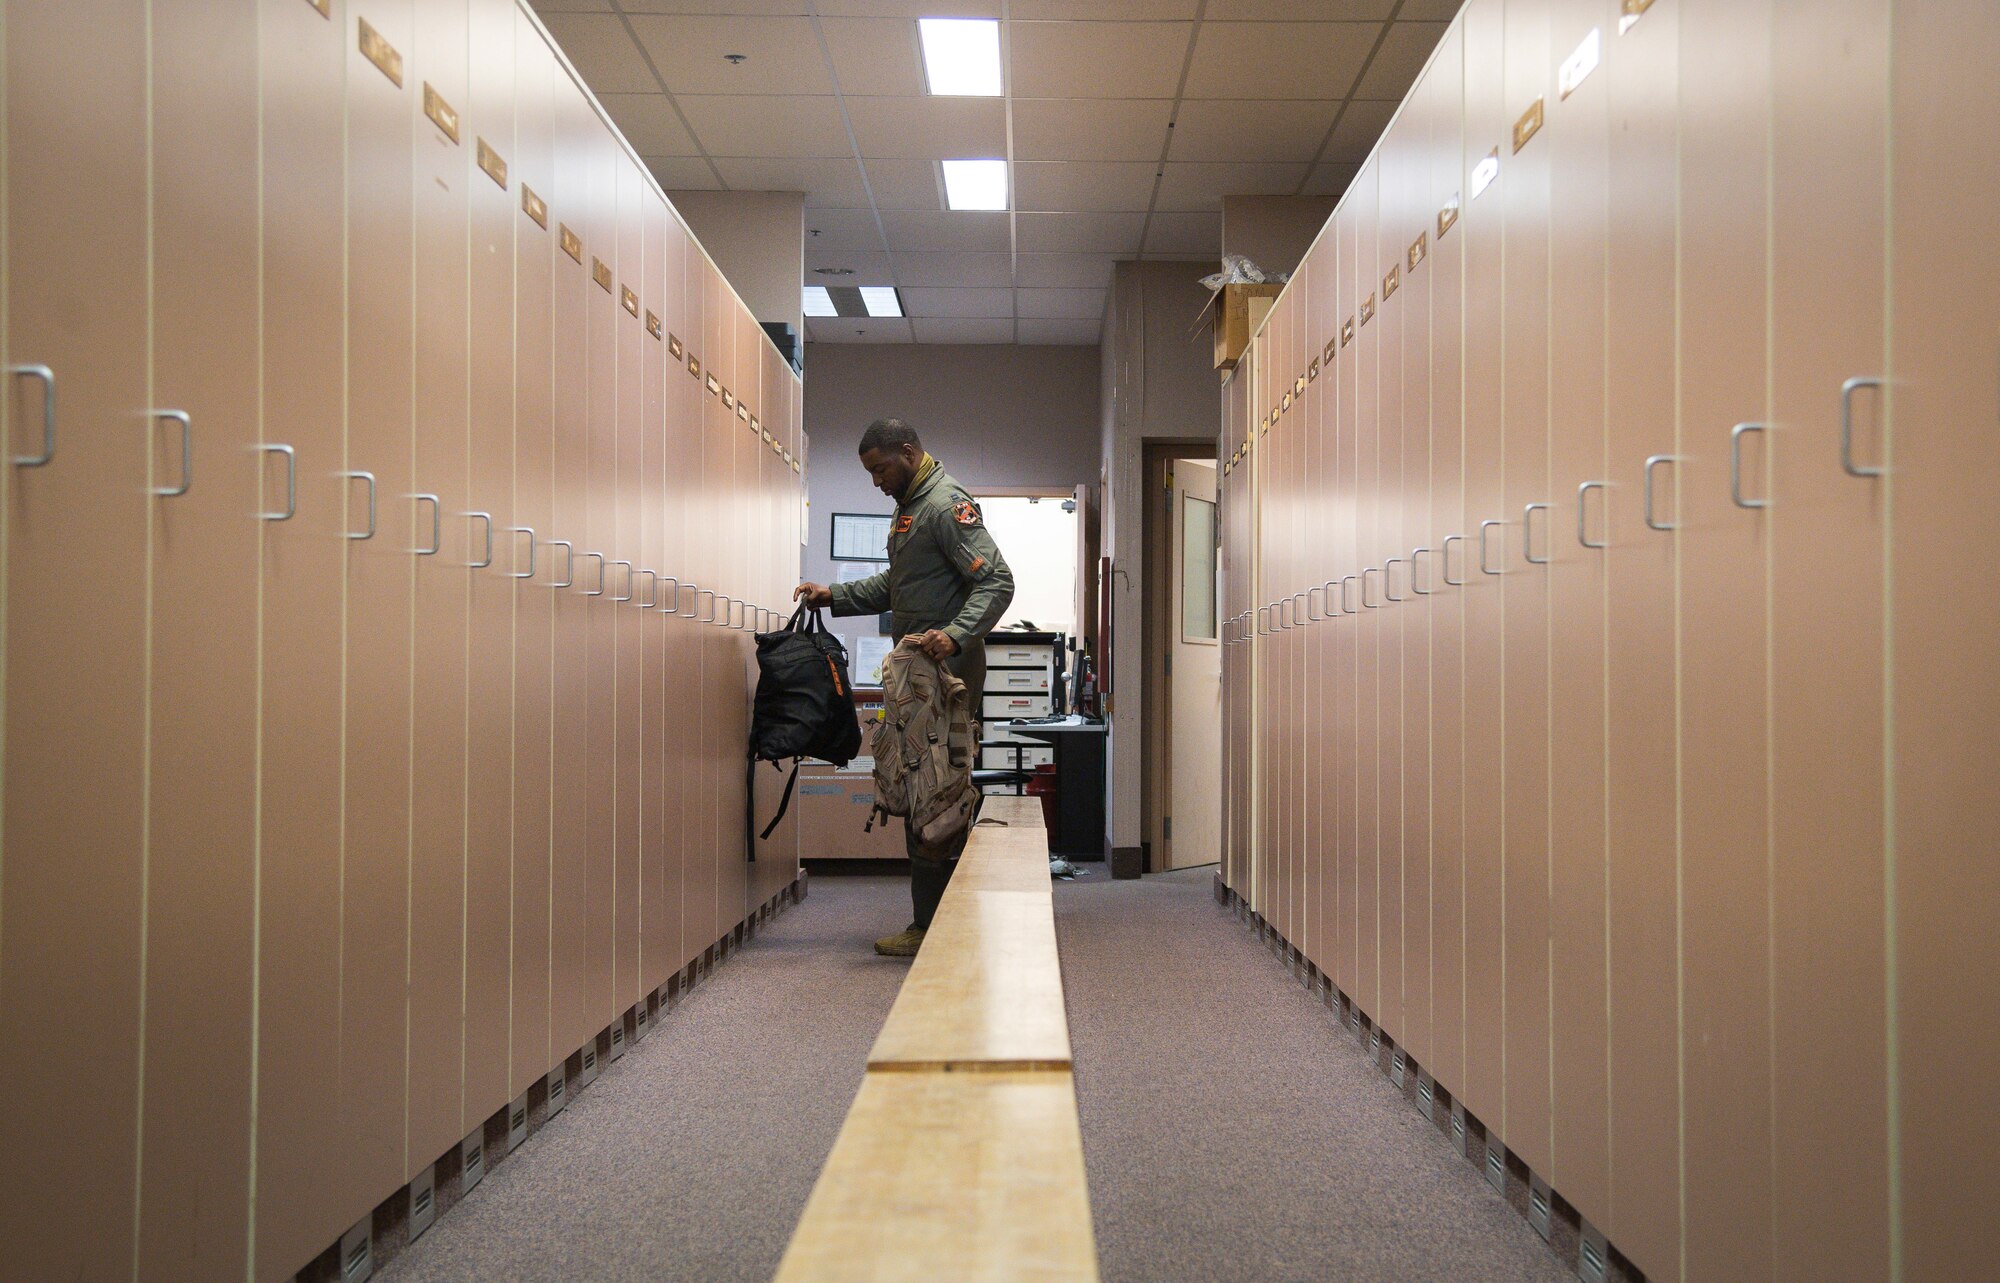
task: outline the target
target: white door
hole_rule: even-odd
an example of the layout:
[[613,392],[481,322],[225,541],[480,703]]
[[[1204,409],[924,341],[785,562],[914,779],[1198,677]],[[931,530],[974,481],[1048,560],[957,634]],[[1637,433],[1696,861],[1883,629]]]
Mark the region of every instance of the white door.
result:
[[1169,626],[1170,807],[1165,828],[1163,869],[1210,864],[1220,858],[1221,737],[1220,650],[1217,637],[1216,515],[1217,475],[1213,461],[1180,459],[1173,462],[1172,599]]

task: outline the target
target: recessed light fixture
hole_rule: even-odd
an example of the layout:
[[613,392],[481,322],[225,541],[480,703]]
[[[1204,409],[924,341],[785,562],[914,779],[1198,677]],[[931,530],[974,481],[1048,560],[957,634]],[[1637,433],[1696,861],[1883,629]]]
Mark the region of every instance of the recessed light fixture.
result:
[[876,318],[904,316],[897,291],[894,287],[872,286],[862,286],[860,293],[868,315]]
[[997,159],[942,160],[948,208],[952,210],[980,210],[999,211],[1008,209],[1008,178],[1006,161]]
[[997,21],[986,19],[923,18],[918,20],[929,93],[944,96],[999,96],[1002,92]]
[[847,276],[855,274],[853,269],[842,267],[822,267],[811,270],[816,274],[831,276]]
[[1487,189],[1497,176],[1500,165],[1497,146],[1493,151],[1479,161],[1472,170],[1470,181],[1471,196],[1475,200]]
[[837,316],[838,312],[825,286],[807,285],[804,289],[804,315],[811,317],[828,317]]

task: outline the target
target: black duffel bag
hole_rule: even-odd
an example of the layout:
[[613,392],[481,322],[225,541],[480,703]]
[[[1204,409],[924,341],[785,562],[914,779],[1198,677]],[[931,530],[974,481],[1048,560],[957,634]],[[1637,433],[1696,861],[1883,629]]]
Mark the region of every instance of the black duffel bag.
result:
[[793,760],[792,771],[776,814],[759,837],[768,838],[786,813],[796,784],[800,760],[811,756],[843,767],[861,751],[861,735],[853,700],[847,653],[839,638],[826,628],[819,609],[801,604],[782,629],[755,635],[759,673],[751,730],[750,762]]

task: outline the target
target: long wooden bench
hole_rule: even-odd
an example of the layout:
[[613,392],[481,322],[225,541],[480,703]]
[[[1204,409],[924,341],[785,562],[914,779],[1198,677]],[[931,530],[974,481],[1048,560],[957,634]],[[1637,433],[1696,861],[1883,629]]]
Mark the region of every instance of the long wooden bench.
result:
[[872,1052],[863,1082],[779,1268],[778,1283],[957,1279],[1094,1281],[1098,1277],[1055,935],[1045,829],[1035,799],[991,798]]

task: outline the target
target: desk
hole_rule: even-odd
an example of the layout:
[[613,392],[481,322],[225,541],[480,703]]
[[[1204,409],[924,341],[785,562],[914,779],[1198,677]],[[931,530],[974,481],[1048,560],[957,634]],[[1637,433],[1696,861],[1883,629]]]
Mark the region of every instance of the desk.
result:
[[1057,720],[1017,720],[1006,724],[1009,733],[1053,744],[1056,770],[1056,823],[1050,833],[1050,852],[1074,860],[1096,861],[1105,859],[1105,750],[1107,723],[1072,715]]

